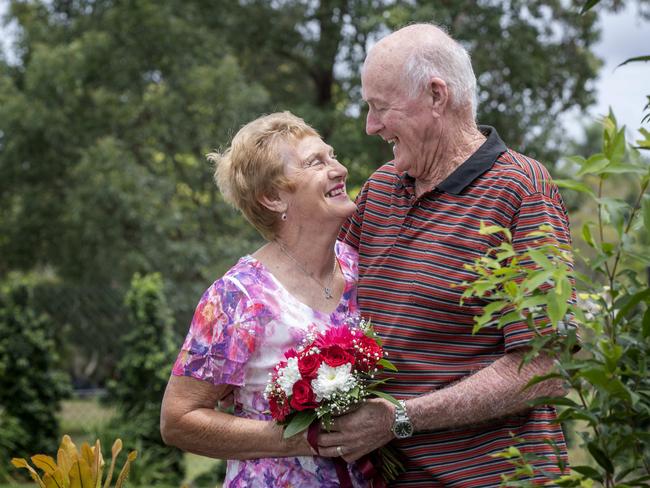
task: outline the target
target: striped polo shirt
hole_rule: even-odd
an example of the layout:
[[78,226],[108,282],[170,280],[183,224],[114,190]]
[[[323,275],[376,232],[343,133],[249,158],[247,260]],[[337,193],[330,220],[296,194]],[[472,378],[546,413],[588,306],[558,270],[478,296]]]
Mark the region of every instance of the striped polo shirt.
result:
[[[397,173],[392,162],[385,164],[370,177],[357,198],[358,210],[343,227],[340,238],[359,250],[358,300],[363,315],[370,318],[383,340],[390,359],[399,370],[385,386],[385,391],[406,399],[446,387],[485,367],[506,353],[526,344],[534,336],[524,321],[511,323],[501,329],[491,326],[472,334],[475,316],[481,314],[485,301],[470,297],[461,306],[462,283],[476,277],[463,267],[483,256],[488,248],[499,245],[501,235],[479,235],[480,223],[511,228],[515,248],[522,249],[527,246],[527,234],[543,224],[551,225],[558,243],[570,244],[568,216],[560,195],[545,168],[538,162],[508,149],[492,127],[480,127],[487,139],[475,153],[432,191],[416,199],[414,180],[407,175]],[[514,444],[513,436],[523,439],[517,446],[524,452],[535,452],[554,461],[555,453],[544,440],[554,440],[567,460],[564,439],[553,406],[541,406],[484,425],[416,433],[412,438],[394,441],[407,459],[407,470],[393,486],[460,487],[500,486],[501,474],[514,469],[509,462],[490,456]],[[538,468],[556,473],[557,469],[552,462],[540,462]]]

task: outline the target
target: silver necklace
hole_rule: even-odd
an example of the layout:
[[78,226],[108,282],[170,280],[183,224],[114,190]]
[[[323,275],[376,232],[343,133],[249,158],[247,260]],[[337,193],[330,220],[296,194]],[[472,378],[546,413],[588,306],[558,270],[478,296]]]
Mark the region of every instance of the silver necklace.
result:
[[320,286],[322,287],[325,299],[329,300],[333,298],[332,287],[334,276],[336,271],[337,263],[336,255],[334,255],[334,261],[333,266],[327,285],[323,284],[320,280],[315,277],[313,273],[307,270],[285,247],[280,241],[276,240],[275,241],[282,252],[293,261],[298,268],[307,276],[316,282]]

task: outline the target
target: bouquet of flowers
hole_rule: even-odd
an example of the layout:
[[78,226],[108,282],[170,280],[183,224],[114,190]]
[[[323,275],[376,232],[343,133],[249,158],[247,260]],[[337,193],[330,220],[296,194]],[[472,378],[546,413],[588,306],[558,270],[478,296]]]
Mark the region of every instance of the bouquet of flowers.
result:
[[[351,319],[346,323],[315,335],[308,335],[299,347],[285,351],[285,359],[275,366],[265,391],[265,396],[269,403],[271,415],[275,421],[284,426],[284,437],[288,438],[303,431],[318,420],[325,429],[329,429],[335,417],[346,413],[369,397],[381,397],[397,405],[397,399],[377,389],[387,379],[377,380],[375,375],[381,371],[397,371],[394,365],[386,359],[380,340],[374,331],[371,322],[363,319]],[[403,467],[394,453],[386,447],[380,449],[382,474],[384,480],[393,480]]]

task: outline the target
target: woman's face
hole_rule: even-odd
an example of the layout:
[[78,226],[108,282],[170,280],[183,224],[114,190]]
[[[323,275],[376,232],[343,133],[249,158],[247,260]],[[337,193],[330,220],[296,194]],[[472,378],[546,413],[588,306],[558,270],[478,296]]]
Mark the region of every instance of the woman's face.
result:
[[339,225],[356,210],[356,206],[347,195],[345,183],[347,176],[347,169],[337,161],[332,148],[316,136],[309,136],[292,143],[286,143],[283,152],[286,159],[285,168],[285,173],[294,185],[294,192],[280,191],[280,198],[287,203],[287,223],[303,227],[306,225],[317,226],[328,223]]

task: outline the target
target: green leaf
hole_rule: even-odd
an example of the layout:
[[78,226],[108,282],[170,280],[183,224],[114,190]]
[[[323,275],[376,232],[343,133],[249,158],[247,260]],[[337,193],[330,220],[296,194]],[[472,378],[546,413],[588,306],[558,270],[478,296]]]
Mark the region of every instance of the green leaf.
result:
[[506,237],[508,241],[512,241],[512,237],[510,229],[495,225],[485,225],[484,221],[480,221],[480,228],[479,233],[482,235],[490,235],[498,233],[503,233]]
[[601,474],[595,468],[585,465],[578,466],[572,466],[571,469],[582,475],[600,482],[602,482],[603,478]]
[[607,174],[626,174],[630,173],[635,174],[646,174],[646,170],[643,166],[633,164],[625,163],[613,163],[594,174],[602,175]]
[[587,447],[590,453],[594,459],[607,473],[612,474],[614,473],[614,469],[613,465],[611,461],[604,451],[599,447],[592,441],[587,443]]
[[[639,148],[642,149],[650,149],[650,131],[644,128],[640,128],[639,131],[644,137],[643,139],[639,139],[635,141]],[[649,101],[647,107],[646,105],[646,109],[650,108],[650,95],[648,98]],[[650,116],[650,114],[649,113],[646,117]]]
[[642,202],[642,211],[644,228],[646,235],[650,235],[650,198],[644,198]]
[[391,362],[384,358],[382,358],[376,363],[380,366],[385,370],[396,372],[399,370],[391,363]]
[[576,173],[576,177],[581,177],[587,174],[596,174],[602,170],[610,164],[610,160],[602,153],[597,153],[588,158],[583,165],[580,170]]
[[646,302],[650,301],[650,288],[646,288],[646,289],[631,296],[625,297],[624,304],[620,308],[614,319],[614,325],[618,324],[624,318],[642,301]]
[[604,153],[611,163],[611,164],[602,169],[598,174],[602,174],[602,171],[609,170],[611,166],[618,165],[625,155],[626,142],[625,137],[625,126],[615,133],[614,138],[606,142],[604,146]]
[[387,393],[380,391],[372,391],[373,395],[384,399],[394,404],[395,405],[400,405],[397,399],[391,395]]
[[596,243],[592,235],[590,227],[590,222],[585,222],[582,227],[582,233],[583,241],[591,247],[596,249]]
[[629,58],[617,66],[617,68],[625,65],[629,63],[638,62],[646,62],[650,61],[650,55],[643,55],[641,56],[640,56]]
[[580,14],[584,14],[600,2],[600,0],[587,0],[584,4],[582,8]]
[[550,270],[544,269],[537,272],[531,277],[527,279],[522,283],[525,287],[526,291],[530,293],[531,292],[540,288],[544,284],[548,282],[552,279],[555,270]]
[[558,373],[550,373],[543,375],[535,376],[525,385],[524,389],[527,389],[539,383],[546,381],[546,380],[556,378],[563,379],[562,375]]
[[650,337],[650,307],[648,307],[645,312],[643,316],[642,323],[642,333],[644,338],[647,339]]
[[309,427],[313,421],[317,420],[317,415],[315,411],[311,410],[307,411],[303,411],[296,413],[285,428],[284,430],[283,437],[286,439],[291,437],[303,431]]
[[558,187],[580,192],[580,193],[584,193],[589,195],[595,197],[593,190],[589,186],[582,182],[573,180],[557,179],[552,181],[554,181]]
[[569,398],[565,397],[539,397],[527,403],[531,405],[554,405],[565,406],[575,408],[580,408],[580,406],[574,401]]

